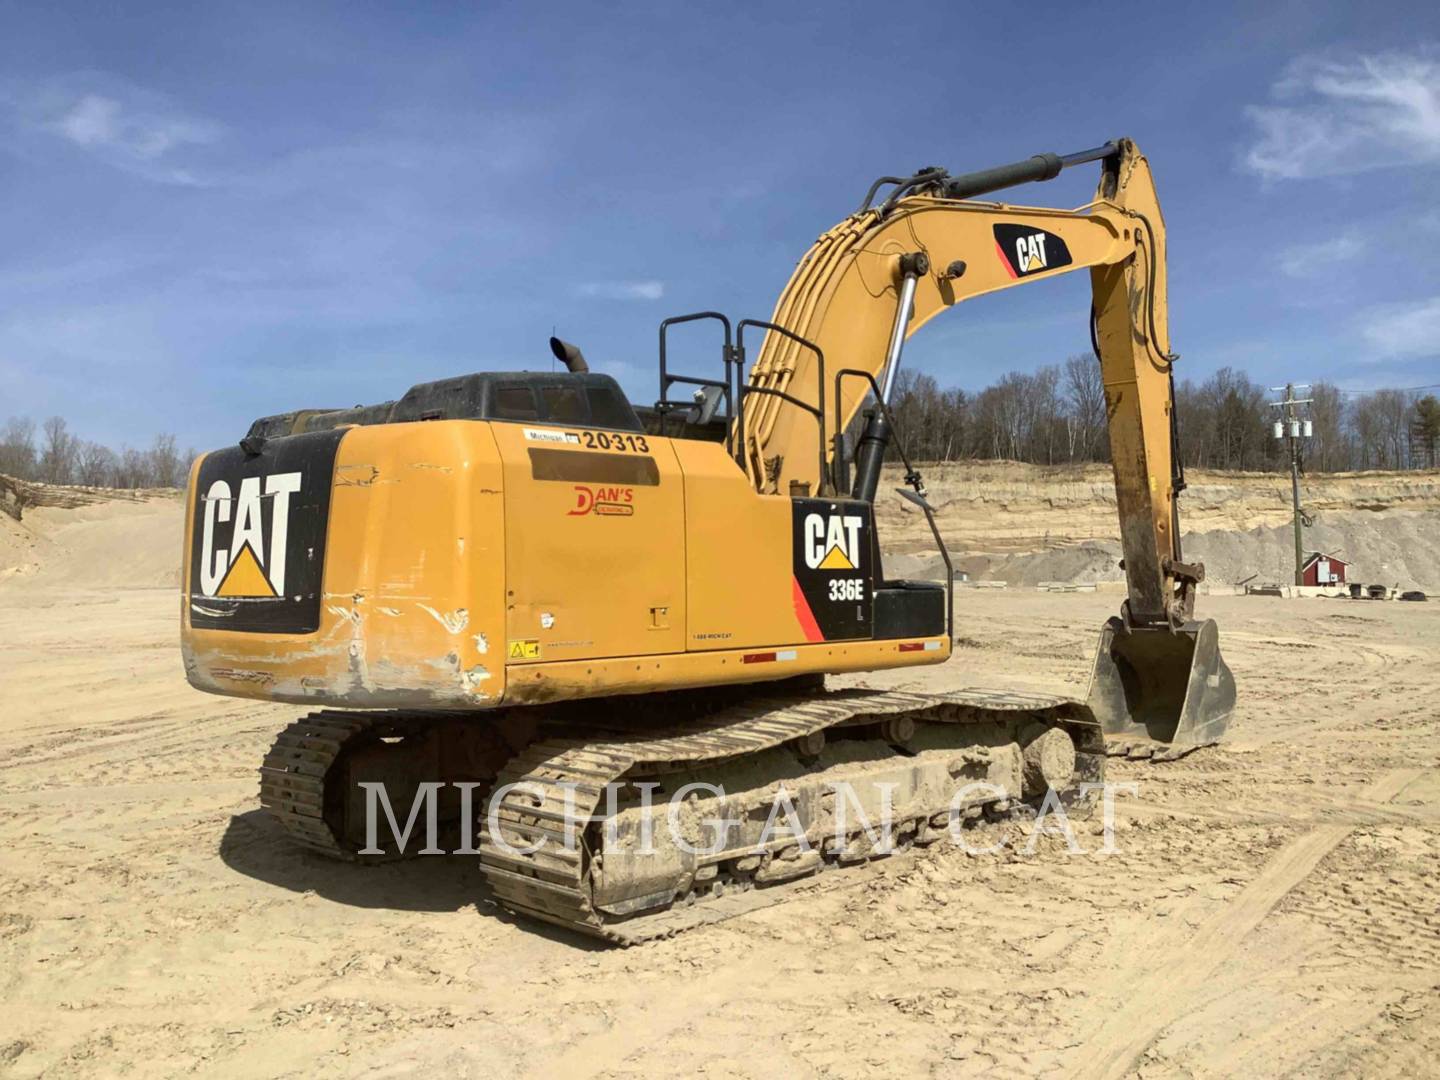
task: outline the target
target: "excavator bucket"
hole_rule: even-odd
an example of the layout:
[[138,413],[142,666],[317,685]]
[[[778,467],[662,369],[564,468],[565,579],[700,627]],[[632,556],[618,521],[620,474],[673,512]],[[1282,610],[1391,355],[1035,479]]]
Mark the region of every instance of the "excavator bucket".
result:
[[1127,627],[1121,619],[1112,616],[1102,628],[1086,701],[1105,733],[1120,740],[1149,740],[1175,749],[1192,748],[1219,742],[1228,726],[1236,700],[1235,679],[1220,654],[1217,624],[1212,620],[1194,621],[1177,630]]

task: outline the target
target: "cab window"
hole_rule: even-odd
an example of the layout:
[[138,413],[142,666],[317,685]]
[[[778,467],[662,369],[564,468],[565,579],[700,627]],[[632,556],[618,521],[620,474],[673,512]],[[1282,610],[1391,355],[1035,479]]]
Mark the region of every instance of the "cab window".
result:
[[558,423],[585,424],[588,419],[586,405],[579,388],[563,386],[545,386],[542,391],[548,419]]
[[540,419],[532,389],[527,386],[512,386],[498,386],[495,391],[494,414],[497,418],[515,420],[531,420]]

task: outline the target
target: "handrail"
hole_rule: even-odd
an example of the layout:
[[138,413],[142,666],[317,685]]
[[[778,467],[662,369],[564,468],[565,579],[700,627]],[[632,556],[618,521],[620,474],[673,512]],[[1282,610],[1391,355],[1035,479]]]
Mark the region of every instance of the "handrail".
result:
[[[888,403],[884,400],[874,375],[866,369],[851,369],[840,370],[835,376],[835,388],[836,400],[839,401],[842,381],[847,376],[863,378],[869,382],[876,401],[879,405],[887,422],[895,434],[891,443],[899,453],[906,470],[905,482],[921,494],[923,485],[919,474],[914,469],[904,448],[900,430],[890,409]],[[843,460],[843,431],[839,425],[839,419],[837,414],[837,426],[835,434],[835,456],[837,463]],[[839,487],[839,476],[835,480]]]
[[[835,374],[835,396],[837,401],[841,400],[841,385],[845,377],[861,377],[867,380],[893,434],[892,444],[899,454],[906,471],[905,481],[915,492],[911,497],[902,489],[896,489],[919,506],[926,518],[947,572],[947,633],[953,642],[954,610],[954,569],[953,562],[936,522],[933,508],[925,497],[923,480],[911,463],[903,444],[902,433],[872,373],[863,369],[842,369]],[[837,488],[848,484],[848,472],[845,468],[844,433],[839,424],[837,414],[837,426],[834,438],[835,483]]]
[[[827,474],[826,454],[825,387],[824,355],[819,346],[789,329],[769,321],[754,319],[742,319],[737,324],[736,349],[741,365],[745,355],[743,339],[745,327],[752,326],[775,332],[812,351],[816,356],[818,365],[817,378],[817,405],[813,406],[787,393],[771,388],[740,384],[740,399],[742,403],[746,394],[757,393],[771,395],[798,407],[814,416],[819,426],[818,450],[817,495],[827,495],[831,486]],[[741,452],[744,453],[744,435],[742,426]]]
[[[743,400],[738,391],[742,376],[740,369],[741,362],[732,343],[732,325],[728,317],[718,311],[702,311],[667,318],[659,324],[659,359],[660,391],[656,406],[660,419],[660,435],[665,436],[666,414],[683,404],[669,401],[667,396],[670,386],[678,384],[721,387],[725,403],[727,427],[725,444],[728,453],[738,458],[733,431],[738,428],[743,431]],[[721,322],[724,332],[722,359],[724,370],[724,381],[669,374],[667,364],[667,333],[670,326],[706,319],[712,319]],[[732,388],[732,366],[736,369]]]

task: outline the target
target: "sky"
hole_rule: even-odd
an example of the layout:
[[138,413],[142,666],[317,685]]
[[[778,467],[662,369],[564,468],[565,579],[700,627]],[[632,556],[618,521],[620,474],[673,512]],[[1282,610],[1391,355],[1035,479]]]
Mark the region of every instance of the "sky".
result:
[[[558,331],[644,404],[656,397],[655,329],[664,316],[704,308],[764,319],[808,244],[855,208],[873,178],[939,164],[956,173],[1131,136],[1152,162],[1169,231],[1171,333],[1181,376],[1200,380],[1227,364],[1265,384],[1330,379],[1349,389],[1440,383],[1440,4],[1394,3],[916,5],[684,3],[98,5],[0,4],[0,417],[64,415],[78,435],[113,445],[145,445],[161,430],[200,450],[230,443],[260,414],[391,400],[415,383],[476,370],[551,369],[547,337]],[[904,363],[967,390],[1087,351],[1088,276],[1075,274],[962,305],[911,339]],[[1070,207],[1092,198],[1098,165],[1009,193],[1015,202]],[[698,330],[676,343],[684,367],[718,366],[718,350]]]

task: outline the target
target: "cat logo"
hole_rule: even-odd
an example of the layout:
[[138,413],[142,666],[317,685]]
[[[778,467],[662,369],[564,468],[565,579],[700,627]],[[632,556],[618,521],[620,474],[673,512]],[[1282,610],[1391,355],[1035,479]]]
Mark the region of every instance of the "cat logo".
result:
[[1019,278],[1068,265],[1073,261],[1067,246],[1059,236],[1032,227],[1010,224],[996,224],[994,230],[997,252],[1010,278]]
[[862,560],[859,536],[864,519],[858,515],[808,513],[803,521],[804,556],[807,567],[813,570],[857,570]]
[[1047,267],[1045,252],[1046,235],[1042,233],[1035,233],[1017,238],[1015,263],[1020,273],[1027,273],[1035,269],[1043,269]]
[[[291,496],[301,491],[302,475],[299,471],[242,478],[237,493],[226,480],[215,479],[204,497],[199,574],[200,592],[207,597],[274,599],[285,595],[287,541]],[[228,526],[228,544],[221,544],[219,534]]]

